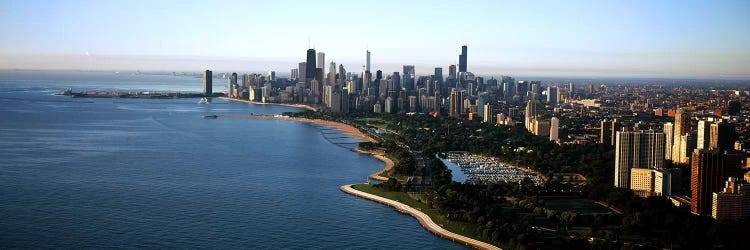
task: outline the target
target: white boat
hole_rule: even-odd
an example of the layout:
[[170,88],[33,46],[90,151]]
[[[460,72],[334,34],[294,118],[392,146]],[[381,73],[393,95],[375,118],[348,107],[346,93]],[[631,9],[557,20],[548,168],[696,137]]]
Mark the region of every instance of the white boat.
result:
[[202,98],[199,102],[199,104],[208,104],[210,103],[208,99],[204,97],[205,98]]

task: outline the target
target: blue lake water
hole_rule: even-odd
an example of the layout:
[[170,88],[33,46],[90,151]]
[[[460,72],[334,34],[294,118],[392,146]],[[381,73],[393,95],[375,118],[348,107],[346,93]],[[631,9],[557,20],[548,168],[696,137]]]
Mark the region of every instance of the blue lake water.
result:
[[[354,144],[337,144],[357,141],[320,126],[296,122],[252,119],[202,119],[205,114],[276,114],[297,109],[270,105],[251,105],[214,99],[212,104],[202,105],[195,99],[140,100],[136,99],[81,99],[53,95],[68,86],[75,90],[163,90],[197,92],[201,89],[201,78],[173,76],[152,76],[106,73],[26,72],[0,71],[0,248],[145,248],[362,249],[459,249],[464,247],[430,234],[412,218],[385,206],[344,194],[337,189],[344,184],[365,182],[365,176],[383,167],[379,161],[350,151]],[[221,91],[222,80],[214,80],[215,91]]]

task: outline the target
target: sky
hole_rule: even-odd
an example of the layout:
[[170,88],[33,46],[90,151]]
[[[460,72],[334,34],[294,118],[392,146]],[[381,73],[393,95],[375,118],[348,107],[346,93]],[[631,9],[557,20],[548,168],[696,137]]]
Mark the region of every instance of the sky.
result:
[[367,49],[372,52],[372,67],[386,72],[401,71],[401,65],[416,65],[417,73],[428,73],[435,67],[442,67],[447,72],[448,65],[457,64],[461,45],[468,45],[468,70],[478,74],[692,78],[731,78],[750,79],[750,1],[642,1],[636,0],[624,1],[445,1],[391,0],[347,1],[168,1],[112,0],[72,1],[0,0],[0,69],[142,70],[199,71],[206,68],[220,71],[261,72],[269,70],[285,73],[305,59],[305,52],[310,46],[325,53],[326,68],[331,60],[343,65],[350,71],[361,71]]

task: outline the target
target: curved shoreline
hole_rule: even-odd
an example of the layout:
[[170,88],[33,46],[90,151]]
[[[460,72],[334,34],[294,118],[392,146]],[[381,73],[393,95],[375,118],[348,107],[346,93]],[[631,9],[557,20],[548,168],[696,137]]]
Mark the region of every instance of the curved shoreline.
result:
[[461,243],[476,249],[484,249],[501,250],[501,248],[482,241],[478,240],[454,233],[443,228],[437,224],[426,214],[412,207],[399,202],[357,190],[353,188],[353,184],[348,184],[340,187],[341,191],[348,194],[383,204],[393,208],[399,212],[410,215],[416,219],[422,227],[435,234],[441,237],[452,241]]
[[[360,191],[350,187],[354,184],[340,186],[341,191],[348,194],[380,203],[392,207],[402,213],[408,214],[417,220],[422,227],[431,232],[443,238],[469,246],[478,249],[484,249],[501,250],[501,248],[485,242],[454,233],[441,227],[433,221],[429,216],[418,210],[402,203],[385,198]],[[375,140],[365,134],[358,129],[350,125],[338,122],[316,119],[312,119],[275,115],[240,115],[226,116],[217,116],[221,118],[266,119],[305,122],[329,126],[358,139],[374,142]],[[385,163],[384,168],[379,171],[369,175],[370,178],[381,181],[387,181],[388,178],[380,176],[380,174],[393,168],[394,164],[392,160],[386,157],[382,154],[360,150],[354,147],[353,152],[369,154],[374,158]],[[244,103],[255,104],[249,101]],[[241,99],[236,101],[244,102]]]
[[369,175],[368,178],[384,182],[388,181],[388,177],[380,176],[381,174],[390,170],[395,166],[394,162],[383,154],[371,151],[366,151],[362,150],[355,148],[351,151],[363,154],[367,154],[376,159],[384,163],[385,164],[384,168],[376,172]]

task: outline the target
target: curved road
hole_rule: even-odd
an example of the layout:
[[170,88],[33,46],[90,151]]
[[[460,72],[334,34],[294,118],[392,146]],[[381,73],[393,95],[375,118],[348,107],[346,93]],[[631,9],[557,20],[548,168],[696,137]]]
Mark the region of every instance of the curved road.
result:
[[346,193],[359,197],[387,205],[402,213],[408,214],[415,218],[420,224],[429,231],[449,240],[462,243],[468,246],[478,249],[484,249],[501,250],[500,248],[491,244],[454,233],[444,229],[434,222],[433,222],[429,216],[418,210],[402,203],[367,193],[352,188],[352,184],[340,186],[340,190]]

